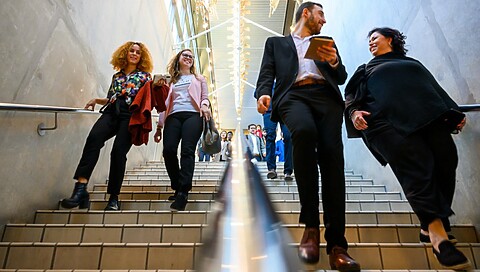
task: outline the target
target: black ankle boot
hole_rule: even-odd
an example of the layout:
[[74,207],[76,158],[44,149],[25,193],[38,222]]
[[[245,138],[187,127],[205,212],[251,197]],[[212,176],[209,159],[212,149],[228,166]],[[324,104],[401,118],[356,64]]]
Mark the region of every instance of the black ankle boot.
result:
[[84,183],[76,182],[74,188],[73,192],[70,198],[64,199],[61,202],[61,207],[69,209],[74,208],[78,206],[81,209],[89,208],[89,194],[87,190],[87,183]]
[[118,200],[118,196],[113,194],[111,194],[108,202],[106,207],[105,208],[106,211],[116,211],[120,210],[120,204]]

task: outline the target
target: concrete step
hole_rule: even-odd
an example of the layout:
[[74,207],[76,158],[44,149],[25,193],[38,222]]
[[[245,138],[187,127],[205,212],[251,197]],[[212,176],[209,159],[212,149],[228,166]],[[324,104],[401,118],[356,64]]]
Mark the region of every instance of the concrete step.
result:
[[[193,269],[201,243],[46,243],[40,242],[34,243],[0,242],[0,259],[6,269],[133,269]],[[349,243],[349,252],[362,266],[363,270],[376,269],[407,269],[412,270],[441,269],[432,253],[431,246],[418,243]],[[456,245],[471,261],[476,270],[480,261],[480,243],[460,243]],[[325,244],[321,243],[321,256],[319,264],[306,266],[307,270],[329,269],[328,260],[325,250]],[[296,254],[298,243],[291,243],[287,249]]]
[[[35,215],[34,223],[37,224],[206,224],[211,213],[208,211],[186,211],[178,212],[162,211],[136,210],[114,212],[99,210],[83,210],[73,209],[71,210],[38,210]],[[412,211],[395,212],[389,211],[380,212],[372,211],[346,211],[346,220],[347,224],[419,224],[417,217]],[[294,224],[298,223],[300,211],[278,211],[279,219],[286,224]],[[323,212],[319,213],[320,222],[323,223]]]
[[[126,184],[121,187],[121,192],[128,191],[136,191],[134,192],[143,191],[171,191],[170,184],[159,185],[143,184]],[[352,185],[346,185],[346,189],[347,193],[359,193],[386,192],[386,185],[362,185],[354,184]],[[298,189],[296,185],[283,185],[277,184],[273,185],[272,184],[264,186],[268,192],[298,192]],[[192,192],[201,192],[206,191],[208,192],[213,191],[217,192],[221,185],[211,184],[205,184],[203,185],[197,185],[192,188]],[[93,187],[93,191],[107,191],[107,184],[94,184]]]
[[[346,211],[411,211],[411,208],[409,204],[406,200],[346,200]],[[170,208],[171,202],[167,200],[120,200],[121,210],[169,210]],[[300,205],[299,200],[274,200],[271,201],[275,210],[278,211],[291,211],[300,210]],[[190,211],[206,211],[211,210],[214,200],[209,200],[189,199],[186,209]],[[100,200],[92,199],[90,202],[90,210],[103,210],[106,206],[108,200]],[[320,200],[319,208],[322,210],[322,200]],[[58,209],[63,209],[59,202]]]
[[[50,242],[87,243],[98,242],[121,243],[200,243],[208,224],[7,224],[1,241],[6,242]],[[352,243],[419,243],[420,224],[346,224],[346,239]],[[479,243],[478,239],[473,225],[452,225],[452,233],[462,243]],[[301,224],[282,224],[289,231],[294,241],[300,241],[305,226]],[[326,242],[321,234],[321,243]],[[324,228],[321,224],[321,231],[323,234]]]
[[[124,179],[123,185],[170,185],[170,180],[167,178],[160,179],[156,178],[152,179],[142,178],[144,177],[139,178],[132,176],[133,178],[128,177],[128,179]],[[192,186],[203,185],[221,185],[221,178],[213,178],[211,177],[207,178],[204,176],[202,177],[194,177],[192,180]],[[367,179],[353,178],[351,179],[347,178],[345,182],[346,186],[353,185],[374,185],[373,179]],[[272,186],[279,185],[287,185],[296,186],[296,181],[286,181],[282,179],[273,179],[275,180],[268,179],[264,179],[263,184],[267,186],[272,185]],[[105,184],[109,181],[107,179],[106,183],[98,183],[101,184]],[[321,185],[321,181],[319,179],[319,185]]]
[[[173,195],[173,191],[170,190],[166,191],[124,191],[126,190],[120,192],[119,199],[122,200],[166,200],[168,197]],[[347,200],[401,200],[402,196],[400,192],[347,192],[345,196]],[[214,200],[217,193],[214,191],[191,191],[188,196],[189,200]],[[299,200],[299,193],[295,192],[277,192],[273,191],[268,193],[271,200]],[[90,193],[90,199],[101,200],[108,200],[109,194],[105,191],[94,191]],[[320,193],[320,199],[323,197]]]

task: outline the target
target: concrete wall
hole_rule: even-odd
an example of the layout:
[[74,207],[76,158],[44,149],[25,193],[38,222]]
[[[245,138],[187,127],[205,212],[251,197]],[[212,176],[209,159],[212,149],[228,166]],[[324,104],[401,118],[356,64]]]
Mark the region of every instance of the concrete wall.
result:
[[[155,71],[164,73],[169,58],[173,55],[171,34],[164,1],[150,0],[131,1],[125,0],[82,1],[68,0],[2,0],[0,8],[1,39],[0,44],[0,60],[2,71],[0,75],[0,102],[62,106],[83,108],[87,101],[94,97],[105,97],[114,71],[109,63],[111,55],[116,48],[128,40],[140,41],[146,44],[154,57]],[[0,225],[10,222],[32,222],[35,209],[56,209],[59,199],[70,195],[73,185],[73,173],[79,160],[86,137],[91,127],[99,116],[95,114],[58,114],[58,128],[41,137],[36,132],[37,125],[42,122],[48,126],[53,124],[55,115],[46,113],[12,112],[0,111],[0,184]],[[152,141],[148,146],[132,147],[128,157],[129,168],[154,158],[156,144]],[[109,157],[112,141],[108,141],[103,150],[90,182],[104,183],[108,175]]]
[[[388,26],[401,30],[407,37],[408,55],[421,61],[434,75],[440,84],[458,104],[480,103],[480,68],[478,64],[480,57],[480,1],[472,0],[451,0],[447,1],[433,0],[372,0],[368,1],[346,0],[322,0],[327,22],[322,32],[335,38],[350,77],[360,64],[368,62],[371,58],[368,48],[367,32],[374,27]],[[452,220],[458,223],[474,223],[480,231],[480,166],[480,112],[467,113],[468,122],[463,132],[454,136],[460,158],[457,173],[457,189],[453,207],[456,213]],[[361,140],[349,140],[345,139],[346,167],[374,179],[378,182],[388,184],[390,189],[401,190],[389,167],[381,167],[365,148]]]

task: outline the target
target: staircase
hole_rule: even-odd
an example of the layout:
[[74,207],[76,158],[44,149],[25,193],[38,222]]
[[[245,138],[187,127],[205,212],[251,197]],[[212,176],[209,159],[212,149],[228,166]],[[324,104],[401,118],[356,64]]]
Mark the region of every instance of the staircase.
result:
[[[151,162],[127,172],[120,197],[122,212],[103,211],[107,201],[106,185],[100,184],[92,186],[90,210],[37,210],[33,224],[10,224],[6,226],[0,244],[0,267],[4,271],[31,269],[42,270],[135,270],[184,271],[193,269],[211,207],[225,167],[224,163],[196,163],[192,192],[185,212],[170,212],[168,198],[172,193],[163,163]],[[431,247],[418,242],[419,224],[409,205],[400,192],[388,192],[385,187],[350,171],[346,171],[347,187],[347,226],[346,231],[350,254],[360,262],[364,270],[433,270],[442,269],[432,254]],[[295,241],[300,241],[304,226],[298,225],[299,209],[299,200],[295,182],[285,182],[280,174],[277,179],[264,181],[274,206]],[[473,225],[452,225],[452,232],[459,240],[458,248],[468,256],[477,270],[480,266],[480,244]],[[325,241],[322,240],[321,260],[318,264],[304,267],[308,271],[329,269],[328,257],[325,253]],[[266,164],[261,162],[258,166],[261,174],[266,179]],[[283,165],[278,165],[277,173],[283,173]],[[296,252],[297,243],[290,248]]]

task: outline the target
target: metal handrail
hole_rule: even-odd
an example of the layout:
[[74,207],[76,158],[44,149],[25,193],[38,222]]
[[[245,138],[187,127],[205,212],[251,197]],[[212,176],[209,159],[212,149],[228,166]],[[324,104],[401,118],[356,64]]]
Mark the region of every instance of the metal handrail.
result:
[[204,238],[198,265],[194,268],[198,271],[275,271],[283,272],[292,271],[299,271],[301,267],[298,257],[294,253],[292,240],[288,231],[282,227],[282,223],[274,209],[257,168],[253,162],[251,152],[247,150],[245,140],[239,124],[236,129],[237,133],[233,142],[232,159],[227,165],[217,197]]
[[[41,136],[45,135],[45,131],[50,130],[54,130],[58,128],[58,122],[57,113],[70,113],[93,114],[97,114],[101,113],[97,111],[87,110],[82,108],[78,108],[57,106],[40,105],[28,104],[2,103],[0,101],[0,110],[7,111],[15,111],[36,112],[53,113],[55,114],[54,123],[54,127],[47,127],[41,122],[37,127],[37,133]],[[158,114],[152,114],[151,117],[158,117]]]
[[24,104],[4,103],[0,103],[0,110],[7,111],[16,111],[35,112],[39,112],[54,113],[54,126],[50,127],[46,127],[44,123],[38,124],[37,128],[37,132],[40,136],[44,136],[47,130],[54,130],[58,128],[58,118],[57,113],[79,113],[86,114],[84,113],[93,114],[91,113],[98,114],[99,112],[77,108],[56,106],[55,106]]
[[476,111],[480,111],[480,104],[468,104],[466,105],[459,105],[460,111],[465,112]]

